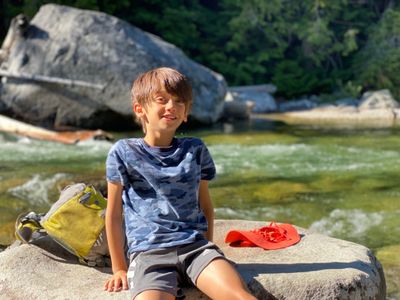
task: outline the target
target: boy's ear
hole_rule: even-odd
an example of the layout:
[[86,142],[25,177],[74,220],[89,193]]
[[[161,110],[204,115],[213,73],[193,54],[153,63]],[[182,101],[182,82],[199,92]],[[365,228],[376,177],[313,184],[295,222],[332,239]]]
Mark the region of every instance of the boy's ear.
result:
[[138,116],[137,117],[141,118],[143,116],[144,112],[142,105],[141,106],[138,102],[134,102],[133,105],[133,109],[134,113]]
[[185,111],[185,115],[183,121],[184,122],[186,123],[188,120],[188,116],[190,112],[190,107],[186,107]]

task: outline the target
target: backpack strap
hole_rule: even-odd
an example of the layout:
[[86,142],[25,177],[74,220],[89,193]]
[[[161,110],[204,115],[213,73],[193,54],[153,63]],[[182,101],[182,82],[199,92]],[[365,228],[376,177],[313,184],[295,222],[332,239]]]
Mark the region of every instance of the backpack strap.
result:
[[17,218],[15,225],[15,235],[17,239],[24,243],[29,243],[33,240],[37,239],[46,234],[42,229],[43,229],[39,221],[43,218],[43,214],[38,214],[34,212],[31,212],[27,214],[20,214]]

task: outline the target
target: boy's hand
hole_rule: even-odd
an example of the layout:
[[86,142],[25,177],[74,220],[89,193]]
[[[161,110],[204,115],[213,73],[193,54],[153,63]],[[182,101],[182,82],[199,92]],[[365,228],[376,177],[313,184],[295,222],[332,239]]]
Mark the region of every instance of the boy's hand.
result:
[[122,290],[126,290],[128,289],[127,276],[127,272],[124,270],[120,270],[113,274],[111,278],[106,281],[104,285],[104,290],[110,292],[118,292]]

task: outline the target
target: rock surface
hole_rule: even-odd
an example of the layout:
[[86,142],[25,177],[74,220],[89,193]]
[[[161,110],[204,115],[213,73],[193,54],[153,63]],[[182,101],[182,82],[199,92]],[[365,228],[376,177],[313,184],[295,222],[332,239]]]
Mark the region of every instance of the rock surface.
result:
[[36,82],[4,76],[0,88],[1,113],[6,113],[32,124],[50,127],[74,126],[84,128],[122,129],[132,125],[132,113],[130,97],[130,89],[132,81],[139,74],[155,67],[166,66],[176,68],[191,79],[195,100],[191,116],[192,121],[207,124],[215,122],[222,114],[226,85],[224,77],[189,59],[181,50],[157,37],[112,16],[102,13],[52,4],[42,6],[31,22],[23,36],[16,37],[9,50],[8,59],[2,63],[2,69],[15,74],[19,73],[57,77],[87,82],[104,86],[104,90],[79,86],[69,86],[51,83]]
[[294,111],[306,110],[315,108],[317,105],[317,103],[316,102],[309,99],[302,99],[298,100],[293,100],[282,103],[280,103],[279,107],[279,111],[283,112]]
[[252,102],[254,105],[252,108],[252,112],[257,113],[265,113],[275,111],[277,110],[277,104],[275,100],[272,95],[276,90],[275,86],[271,84],[265,84],[261,85],[243,86],[229,87],[228,92],[226,97],[226,101],[236,101],[246,103]]
[[[237,263],[237,267],[253,294],[260,299],[385,299],[386,289],[382,267],[370,250],[360,245],[314,233],[298,228],[302,236],[301,241],[296,245],[280,250],[266,251],[259,248],[234,248],[224,244],[223,240],[227,232],[232,229],[250,229],[265,226],[265,223],[248,221],[228,220],[217,220],[215,224],[215,240],[229,258]],[[111,272],[109,268],[96,269],[77,264],[74,258],[62,251],[55,255],[55,248],[48,252],[36,246],[23,245],[0,253],[0,294],[4,300],[33,299],[129,299],[128,291],[112,294],[102,291],[102,284]],[[188,299],[209,299],[193,288],[185,291]]]
[[222,120],[225,121],[231,122],[237,120],[245,120],[250,118],[251,114],[252,111],[254,107],[254,103],[249,101],[250,102],[244,102],[238,101],[234,100],[236,101],[225,101],[224,106],[222,117]]
[[359,106],[359,110],[361,111],[365,110],[382,109],[396,109],[400,107],[399,103],[394,99],[389,90],[384,90],[376,91],[372,92],[368,92],[364,93],[360,101]]
[[374,127],[391,127],[400,124],[400,105],[392,96],[388,90],[382,90],[378,91],[365,92],[360,101],[356,101],[345,103],[340,103],[336,105],[328,105],[318,106],[314,108],[305,110],[286,112],[260,116],[262,118],[274,120],[280,120],[290,124],[300,124],[331,125],[346,126],[350,125]]

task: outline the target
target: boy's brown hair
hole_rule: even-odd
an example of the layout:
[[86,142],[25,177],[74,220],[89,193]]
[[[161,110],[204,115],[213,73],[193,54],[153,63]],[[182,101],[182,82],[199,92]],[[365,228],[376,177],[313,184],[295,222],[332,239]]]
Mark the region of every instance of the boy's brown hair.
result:
[[138,76],[133,82],[131,90],[131,97],[132,103],[136,102],[145,107],[151,101],[155,94],[163,89],[170,94],[177,97],[182,100],[183,100],[188,111],[190,111],[193,99],[192,92],[192,87],[187,77],[174,69],[166,67],[161,67],[146,72]]

